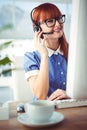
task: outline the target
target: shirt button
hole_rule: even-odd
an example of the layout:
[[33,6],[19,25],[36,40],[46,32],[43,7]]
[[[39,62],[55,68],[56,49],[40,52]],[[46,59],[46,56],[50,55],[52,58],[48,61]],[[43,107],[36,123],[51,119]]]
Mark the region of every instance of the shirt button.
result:
[[60,65],[60,62],[58,62],[58,65]]
[[63,72],[61,72],[61,75],[63,75]]
[[67,83],[63,82],[63,86],[64,85]]

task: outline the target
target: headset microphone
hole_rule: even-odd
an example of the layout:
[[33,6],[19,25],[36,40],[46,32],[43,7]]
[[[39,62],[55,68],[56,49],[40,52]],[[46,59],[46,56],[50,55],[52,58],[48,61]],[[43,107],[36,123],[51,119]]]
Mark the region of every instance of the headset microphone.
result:
[[43,34],[53,34],[55,32],[43,32]]

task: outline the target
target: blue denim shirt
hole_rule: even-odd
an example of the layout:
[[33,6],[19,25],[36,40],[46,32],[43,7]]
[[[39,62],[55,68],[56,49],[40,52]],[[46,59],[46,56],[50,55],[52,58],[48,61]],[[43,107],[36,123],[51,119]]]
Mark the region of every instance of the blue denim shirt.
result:
[[[67,63],[64,56],[62,54],[58,53],[59,54],[54,55],[56,54],[52,54],[49,58],[48,56],[49,71],[49,88],[48,95],[47,94],[48,98],[53,92],[59,88],[60,89],[66,90],[66,83],[67,67]],[[24,56],[24,64],[25,74],[26,78],[30,78],[28,77],[31,76],[35,74],[38,74],[39,68],[40,70],[40,65],[41,59],[40,55],[38,51],[34,51],[32,52],[26,52]]]

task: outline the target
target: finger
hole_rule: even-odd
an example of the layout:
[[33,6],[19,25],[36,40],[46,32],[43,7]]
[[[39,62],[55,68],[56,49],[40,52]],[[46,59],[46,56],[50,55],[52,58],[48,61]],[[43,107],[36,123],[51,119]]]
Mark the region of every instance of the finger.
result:
[[48,100],[52,100],[51,101],[57,98],[58,96],[58,94],[54,93],[52,94],[51,95],[48,99]]
[[36,32],[35,33],[35,38],[37,38],[40,32],[40,31]]
[[41,38],[42,32],[43,31],[40,31],[38,37],[39,38]]
[[65,99],[67,97],[65,96],[67,95],[63,94],[59,96],[55,99],[58,100]]
[[51,101],[55,99],[57,97],[53,96],[48,97],[48,100],[52,100]]

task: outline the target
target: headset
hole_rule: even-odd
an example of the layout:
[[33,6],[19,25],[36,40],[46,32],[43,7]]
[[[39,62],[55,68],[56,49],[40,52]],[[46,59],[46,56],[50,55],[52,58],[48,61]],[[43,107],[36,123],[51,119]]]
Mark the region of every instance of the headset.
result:
[[33,26],[34,33],[36,31],[40,31],[38,30],[42,31],[42,30],[39,24],[34,21],[32,17],[33,16],[33,12],[34,12],[36,8],[32,9],[32,10],[30,14],[31,20],[33,24],[34,28]]
[[[34,21],[32,17],[34,12],[37,7],[36,7],[33,9],[32,10],[30,14],[31,20],[33,24],[34,28],[33,26],[34,33],[36,31],[42,31],[42,30],[39,24]],[[51,31],[53,32],[43,32],[43,34],[53,34],[55,32]],[[43,37],[43,36],[42,35],[42,37]]]

